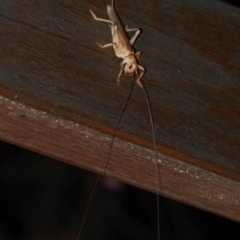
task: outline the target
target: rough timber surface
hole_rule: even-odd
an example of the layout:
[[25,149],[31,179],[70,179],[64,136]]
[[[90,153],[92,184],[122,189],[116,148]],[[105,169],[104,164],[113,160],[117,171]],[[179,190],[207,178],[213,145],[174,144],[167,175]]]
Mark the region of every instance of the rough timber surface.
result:
[[[162,193],[166,196],[208,210],[235,220],[240,221],[240,50],[240,9],[221,1],[194,0],[176,1],[143,1],[123,1],[115,6],[124,23],[128,23],[130,27],[141,27],[143,31],[134,47],[143,52],[140,61],[147,71],[144,77],[144,83],[147,89],[154,118],[158,157],[160,161]],[[35,151],[95,172],[104,173],[109,149],[116,125],[129,95],[133,77],[123,77],[120,86],[116,85],[120,59],[115,57],[112,49],[99,49],[94,42],[106,43],[110,41],[110,30],[107,24],[94,21],[88,12],[90,8],[100,17],[107,18],[106,9],[107,1],[76,1],[58,0],[26,1],[0,0],[0,29],[1,33],[0,50],[0,139]],[[115,139],[106,171],[106,175],[115,177],[129,183],[156,192],[155,166],[153,159],[151,130],[147,107],[142,90],[135,86]]]

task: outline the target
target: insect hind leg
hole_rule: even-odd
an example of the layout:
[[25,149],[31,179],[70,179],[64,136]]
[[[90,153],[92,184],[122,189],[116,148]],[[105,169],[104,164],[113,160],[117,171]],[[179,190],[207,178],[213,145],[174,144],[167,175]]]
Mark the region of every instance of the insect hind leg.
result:
[[130,29],[128,25],[126,25],[125,29],[127,32],[136,31],[136,32],[132,38],[130,40],[130,44],[133,45],[141,31],[139,28],[134,28]]
[[109,47],[113,45],[113,43],[103,44],[105,45],[103,45],[98,42],[95,43],[101,48],[105,48]]
[[113,21],[112,21],[108,19],[99,18],[95,15],[91,9],[89,11],[92,16],[94,19],[94,20],[99,21],[105,22],[108,23],[113,24]]

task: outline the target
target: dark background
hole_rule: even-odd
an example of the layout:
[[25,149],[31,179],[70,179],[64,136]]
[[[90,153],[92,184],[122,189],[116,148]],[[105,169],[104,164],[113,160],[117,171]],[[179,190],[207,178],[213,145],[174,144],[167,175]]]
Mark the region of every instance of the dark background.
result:
[[[96,176],[95,174],[27,150],[4,142],[0,142],[0,190],[1,196],[0,201],[0,239],[77,239],[79,228]],[[157,239],[156,220],[156,195],[111,179],[101,177],[84,224],[82,239]],[[240,224],[168,199],[160,197],[160,204],[161,240],[170,239],[240,239]]]

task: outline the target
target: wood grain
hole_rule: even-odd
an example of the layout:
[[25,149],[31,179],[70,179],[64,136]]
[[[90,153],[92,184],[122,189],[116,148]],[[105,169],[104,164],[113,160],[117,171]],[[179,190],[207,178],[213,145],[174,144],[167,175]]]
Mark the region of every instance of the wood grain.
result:
[[[119,69],[120,60],[115,57],[112,49],[99,49],[94,42],[108,43],[111,37],[108,25],[94,21],[88,12],[90,8],[100,17],[106,17],[106,2],[84,1],[26,1],[0,0],[0,29],[1,33],[0,50],[0,133],[1,139],[86,169],[112,176],[129,183],[156,192],[155,165],[153,159],[151,130],[147,107],[143,94],[138,86],[134,87],[126,110],[117,132],[107,169],[105,168],[114,130],[129,95],[133,78],[123,76],[121,86],[116,85],[116,79]],[[148,92],[154,119],[157,147],[161,170],[162,195],[208,210],[235,220],[240,221],[240,84],[240,9],[223,2],[185,0],[180,2],[172,1],[153,1],[141,1],[137,4],[130,0],[115,5],[124,23],[128,23],[130,27],[141,27],[143,31],[135,45],[135,49],[143,51],[140,62],[148,70],[143,80]]]

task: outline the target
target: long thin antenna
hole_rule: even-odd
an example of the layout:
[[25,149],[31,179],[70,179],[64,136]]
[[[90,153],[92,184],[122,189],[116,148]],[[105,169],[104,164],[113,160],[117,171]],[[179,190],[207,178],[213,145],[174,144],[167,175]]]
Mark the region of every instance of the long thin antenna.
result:
[[83,216],[80,228],[78,234],[77,240],[80,240],[81,232],[82,234],[83,224],[84,226],[86,215],[87,217],[88,210],[92,201],[92,200],[96,187],[97,186],[100,175],[98,174],[94,184],[94,186],[91,192],[91,194],[89,198],[88,203]]
[[143,81],[141,81],[141,87],[143,90],[147,104],[150,118],[152,131],[153,143],[154,150],[155,154],[156,168],[156,186],[157,198],[156,196],[157,202],[157,222],[158,236],[158,240],[160,240],[160,220],[159,213],[160,209],[159,204],[159,181],[160,183],[160,187],[162,192],[162,188],[161,179],[159,166],[157,156],[156,142],[154,128],[154,124],[152,115],[152,111],[150,105],[149,100],[146,89],[144,85]]
[[113,134],[112,137],[111,146],[110,144],[110,149],[107,156],[107,161],[104,173],[105,176],[108,167],[108,163],[110,158],[111,153],[114,141],[114,139],[118,130],[119,125],[122,119],[124,113],[128,105],[129,101],[130,100],[134,85],[134,81],[133,81],[130,92],[128,95],[128,97],[123,109],[119,118]]
[[[105,175],[107,171],[109,161],[113,146],[114,140],[115,137],[120,123],[124,113],[127,107],[129,101],[131,97],[132,92],[135,80],[134,82],[133,80],[133,85],[132,83],[130,94],[128,94],[128,97],[123,109],[119,118],[113,134],[112,137],[111,143],[106,159],[107,157],[107,161],[105,165],[105,169],[103,173],[103,175]],[[94,186],[92,190],[89,198],[88,203],[83,216],[80,228],[78,234],[77,240],[80,240],[80,236],[81,236],[86,217],[91,203],[94,195],[95,190],[99,181],[100,175],[101,174],[98,174],[94,184]]]

